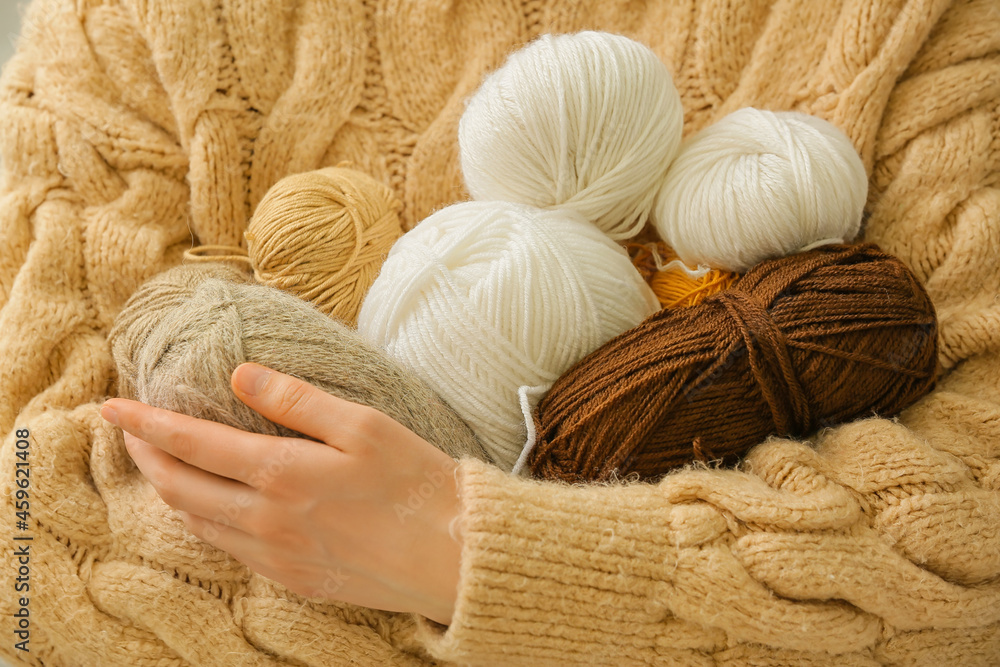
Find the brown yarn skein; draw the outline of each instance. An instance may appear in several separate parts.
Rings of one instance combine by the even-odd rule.
[[[354,327],[364,297],[378,273],[389,249],[403,233],[399,217],[401,204],[388,187],[363,173],[349,168],[332,167],[288,176],[272,186],[258,205],[245,234],[255,278],[261,283],[287,291],[315,305],[324,313]]]
[[[933,388],[937,354],[937,329],[934,307],[913,274],[897,259],[872,244],[834,245],[759,263],[728,289],[691,308],[661,311],[589,355],[558,380],[536,408],[535,421],[537,440],[527,464],[536,477],[574,481],[599,481],[633,473],[646,480],[656,479],[673,468],[697,460],[731,462],[770,435],[801,437],[821,427],[874,415],[893,416]]]
[[[456,459],[467,454],[487,461],[491,460],[465,422],[419,379],[353,331],[301,300],[275,288],[248,283],[245,274],[230,266],[208,263],[178,266],[148,281],[132,296],[116,321],[109,338],[118,372],[118,395],[159,407],[262,434],[298,437],[297,433],[262,417],[239,400],[230,387],[231,373],[242,362],[254,362],[300,378],[333,395],[374,408],[386,414]]]

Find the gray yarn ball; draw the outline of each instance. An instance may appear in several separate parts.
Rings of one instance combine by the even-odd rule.
[[[118,395],[158,407],[261,434],[301,437],[297,432],[269,421],[242,403],[230,388],[232,371],[243,362],[254,362],[301,379],[333,395],[382,411],[455,459],[465,455],[491,461],[473,433],[455,412],[418,378],[352,330],[319,312],[310,304],[278,289],[250,283],[243,272],[218,263],[178,266],[155,277],[139,288],[119,315],[109,337],[118,371]]]

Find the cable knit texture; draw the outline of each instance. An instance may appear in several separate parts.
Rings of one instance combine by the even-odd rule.
[[[29,9],[19,49],[0,82],[0,150],[4,171],[0,212],[0,466],[1,526],[14,531],[15,427],[31,431],[31,653],[14,650],[10,619],[15,609],[13,539],[1,540],[3,655],[18,664],[58,666],[551,664],[804,665],[1000,665],[1000,7],[995,0],[774,0],[651,0],[641,3],[538,0],[435,2],[186,0],[37,0]],[[753,449],[742,470],[687,469],[656,484],[576,487],[513,478],[472,460],[460,467],[465,546],[456,616],[447,630],[423,619],[298,598],[191,536],[135,469],[115,432],[96,412],[116,384],[106,335],[116,314],[143,280],[175,264],[191,243],[239,245],[250,214],[270,185],[285,175],[348,161],[390,186],[403,203],[404,226],[463,196],[455,135],[464,100],[509,51],[541,33],[584,29],[619,31],[649,44],[672,72],[684,104],[686,135],[742,106],[800,110],[821,116],[846,131],[862,156],[871,180],[864,237],[900,257],[923,280],[939,314],[941,378],[935,391],[894,421],[872,419],[826,430],[810,442],[767,442]]]

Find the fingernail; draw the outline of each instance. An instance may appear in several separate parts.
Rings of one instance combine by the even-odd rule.
[[[236,386],[244,393],[250,396],[256,396],[261,392],[271,375],[271,372],[265,368],[254,364],[246,364],[237,374],[235,380]]]
[[[101,416],[107,421],[117,426],[118,424],[118,414],[116,410],[105,403],[100,410]]]

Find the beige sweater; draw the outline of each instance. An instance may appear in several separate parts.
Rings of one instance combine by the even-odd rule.
[[[422,665],[451,662],[483,664],[872,665],[998,665],[1000,660],[1000,7],[996,0],[832,0],[466,1],[36,0],[0,87],[0,154],[4,169],[0,218],[0,487],[1,654],[20,664],[72,667],[119,665]],[[542,32],[586,28],[624,32],[652,46],[672,71],[684,102],[687,134],[744,105],[803,110],[829,119],[852,137],[872,176],[865,237],[903,258],[925,282],[940,314],[942,377],[935,392],[895,421],[871,420],[826,430],[809,443],[771,442],[754,449],[743,470],[685,470],[656,485],[573,487],[515,479],[475,461],[462,464],[465,540],[457,611],[450,629],[404,615],[299,599],[191,536],[131,464],[117,433],[96,414],[101,400],[114,393],[114,370],[105,336],[116,314],[142,280],[176,263],[191,244],[239,244],[249,215],[271,184],[284,175],[348,160],[391,185],[404,202],[407,225],[464,195],[456,160],[456,125],[466,97],[509,50]],[[15,543],[10,533],[31,537],[29,654],[14,649]],[[14,528],[15,429],[30,429],[30,518],[26,531]]]

